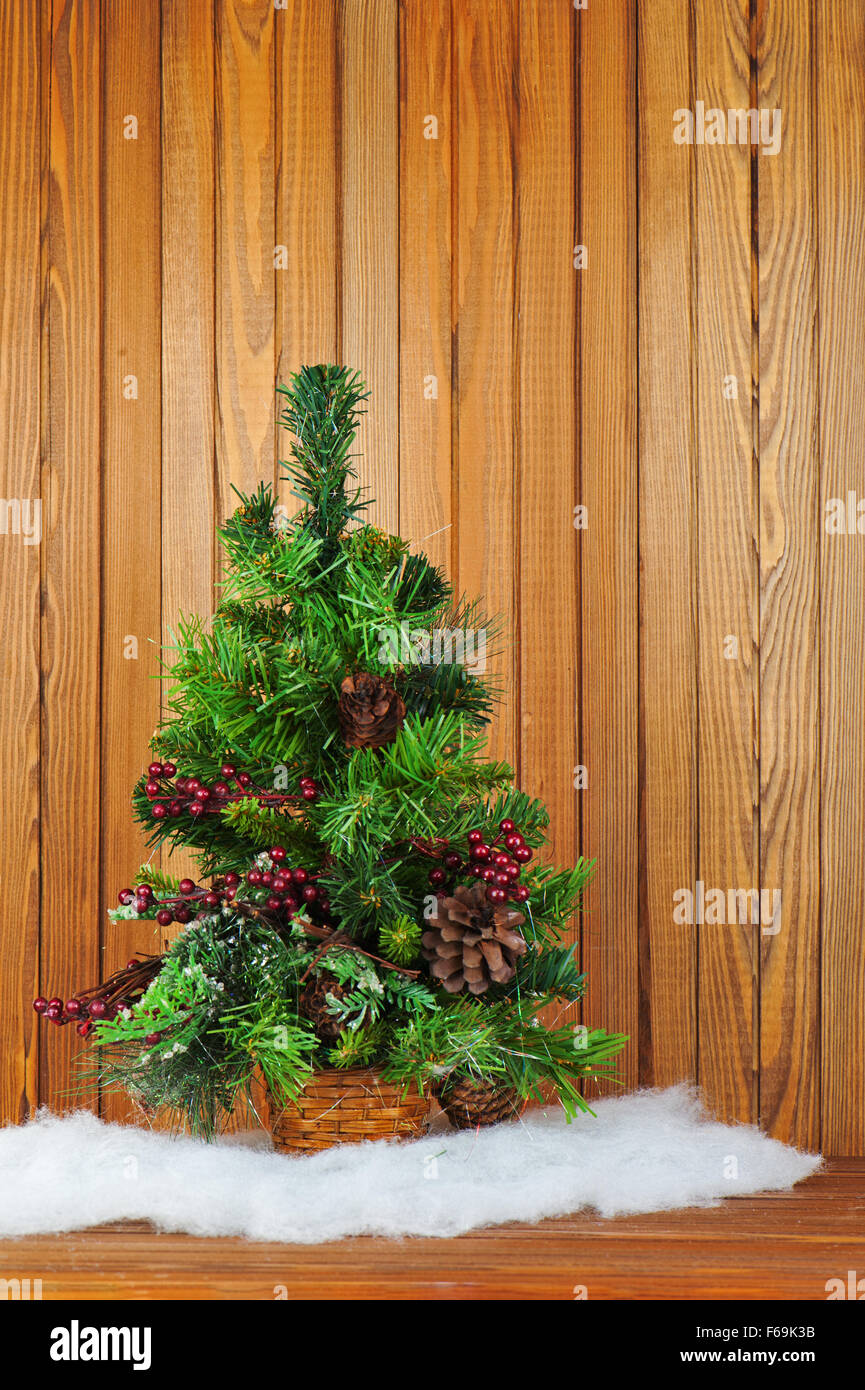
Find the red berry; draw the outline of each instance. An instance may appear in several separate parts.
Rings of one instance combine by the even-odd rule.
[[[156,920],[159,925],[166,926],[170,925],[174,919],[173,913],[168,909],[163,908],[156,913]]]
[[[194,794],[197,801],[203,803],[207,802],[211,796],[211,790],[203,785],[196,789]]]
[[[236,769],[234,765],[229,763],[225,763],[221,767],[220,771],[223,778],[227,779],[235,777],[236,773]]]
[[[515,880],[519,879],[521,871],[518,864],[511,864],[506,867],[504,871],[511,880]]]
[[[267,909],[274,912],[280,910],[283,905],[281,898],[274,895],[272,895],[267,898],[265,905]]]
[[[148,768],[148,775],[152,778],[159,778],[163,773],[163,765],[159,762],[152,762]]]
[[[247,881],[251,884],[255,885],[261,883],[262,879],[262,874],[260,870],[256,869],[252,869],[246,874]]]
[[[47,1009],[62,1010],[63,1002],[59,997],[55,996],[48,1000]]]
[[[33,1001],[33,1009],[38,1014],[44,1014],[48,1006],[48,1002],[43,996],[37,996]]]
[[[521,884],[514,886],[511,890],[512,896],[517,900],[523,902],[529,899],[530,891],[527,885]]]
[[[91,1001],[89,1005],[89,1013],[92,1018],[99,1019],[105,1016],[107,1009],[105,1002],[98,998]]]
[[[136,886],[136,896],[149,900],[153,898],[153,889],[151,885],[145,883]]]
[[[85,1020],[78,1023],[76,1029],[77,1033],[82,1037],[87,1037],[93,1029],[93,1023],[89,1020]]]
[[[228,887],[233,887],[239,884],[240,880],[238,873],[232,871],[225,874],[225,882]]]
[[[186,896],[194,892],[196,888],[195,883],[189,878],[182,878],[179,883],[179,890],[182,895]]]
[[[204,813],[205,808],[202,802],[196,800],[191,803],[189,807],[189,814],[197,818]]]
[[[300,867],[291,870],[291,877],[294,884],[302,884],[306,882],[309,876],[307,872],[304,868]]]
[[[176,773],[177,769],[175,764],[171,762],[167,762],[163,764],[163,774],[167,777],[173,777]]]
[[[468,842],[470,845],[481,844],[483,841],[483,832],[479,829],[474,829],[468,832]]]
[[[516,829],[515,822],[509,818],[501,820],[499,827],[502,833],[506,835],[513,833]]]
[[[160,1041],[161,1034],[157,1032],[146,1035],[145,1040],[145,1045],[152,1046],[156,1044]]]
[[[158,795],[160,791],[160,786],[158,782],[151,779],[145,785],[145,791],[148,797],[152,799]]]
[[[495,882],[497,878],[496,870],[491,866],[481,867],[480,878],[484,881],[490,883]]]
[[[444,863],[447,868],[452,870],[460,868],[462,863],[461,857],[458,853],[452,852],[445,855],[444,859]]]
[[[429,883],[433,886],[441,886],[446,881],[446,874],[443,868],[433,868],[428,875]]]
[[[135,968],[139,963],[137,959],[133,958],[127,961],[126,968],[127,970],[131,970]]]
[[[475,862],[469,866],[469,873],[476,877],[481,877],[484,871],[484,866],[480,863]]]
[[[199,779],[195,777],[191,777],[186,779],[185,789],[188,794],[193,795],[199,788],[202,785]]]
[[[167,814],[167,807],[159,801],[152,806],[152,814],[153,818],[160,819],[164,818]]]
[[[245,772],[238,773],[236,779],[241,787],[248,787],[251,783],[251,776]]]
[[[186,907],[180,907],[174,910],[174,919],[177,923],[184,924],[188,923],[191,919],[192,915],[191,911]]]
[[[183,804],[179,801],[172,801],[169,806],[169,812],[170,816],[175,817],[179,816],[183,810]]]
[[[66,1002],[65,1011],[70,1018],[74,1019],[80,1016],[82,1009],[81,1003],[77,998],[73,998]]]
[[[523,846],[516,848],[513,852],[513,856],[519,863],[525,863],[531,860],[532,856],[532,852],[531,848],[524,844]]]
[[[489,860],[491,853],[489,846],[483,843],[473,843],[470,851],[470,855],[473,860],[480,862]]]
[[[309,801],[316,799],[318,795],[318,791],[313,787],[308,786],[303,788],[301,793],[302,799]]]
[[[118,902],[122,905],[127,905],[132,902],[134,895],[131,889],[127,888],[122,890],[118,893]]]
[[[221,900],[219,894],[212,890],[206,893],[202,901],[204,906],[210,908],[214,908],[220,905]]]
[[[230,795],[230,787],[223,781],[217,781],[212,788],[214,794],[220,797],[225,797]]]
[[[270,859],[276,863],[282,863],[286,858],[286,851],[284,847],[280,846],[276,846],[270,849],[269,854]]]
[[[269,870],[265,870],[261,876],[261,881],[264,886],[271,887],[274,881],[274,874]]]
[[[486,897],[489,902],[494,903],[503,903],[506,899],[507,895],[504,889],[496,886],[489,886],[486,891]]]
[[[524,844],[524,841],[522,836],[516,833],[512,833],[507,836],[505,842],[506,847],[510,850],[518,848]]]
[[[328,912],[331,907],[331,903],[328,897],[321,897],[319,901],[319,906],[323,912]]]
[[[502,852],[498,852],[493,857],[493,862],[499,867],[504,868],[510,861],[509,856]]]
[[[319,890],[315,884],[307,884],[303,886],[302,893],[303,899],[308,902],[315,902],[319,896]]]

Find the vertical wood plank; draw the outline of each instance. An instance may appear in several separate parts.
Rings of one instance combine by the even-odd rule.
[[[4,1005],[0,1022],[0,1124],[23,1120],[37,1103],[38,1034],[30,1002],[39,990],[39,860],[40,514],[34,504],[40,500],[40,200],[42,145],[40,18],[35,6],[0,6],[0,77],[4,98],[0,112],[0,254],[0,508],[0,545],[4,639],[0,651],[0,755],[8,783],[0,842],[0,888],[3,904],[3,945],[0,983]]]
[[[590,7],[579,15],[581,38],[581,226],[578,241],[587,247],[587,267],[580,271],[582,497],[578,500],[588,508],[588,530],[582,533],[582,762],[588,770],[588,787],[583,793],[583,854],[597,858],[598,869],[583,925],[583,964],[589,976],[584,1014],[588,1023],[627,1033],[632,1041],[616,1064],[619,1075],[629,1084],[637,1078],[638,1000],[637,916],[638,884],[637,764],[638,638],[637,404],[636,165],[636,8],[633,3]]]
[[[456,247],[455,362],[457,469],[454,491],[459,590],[481,599],[489,614],[501,617],[501,639],[486,668],[500,686],[503,698],[495,711],[489,746],[491,755],[518,767],[519,696],[515,641],[519,627],[516,600],[516,574],[519,545],[515,499],[514,332],[514,197],[512,84],[516,42],[514,5],[507,0],[494,13],[480,0],[464,0],[455,9],[455,80],[458,151]]]
[[[451,505],[451,416],[452,172],[454,133],[451,106],[451,0],[403,0],[400,9],[400,299],[399,374],[400,534],[426,553],[434,563],[451,570],[453,535]]]
[[[782,136],[778,154],[758,157],[759,241],[760,672],[760,882],[765,893],[780,892],[780,922],[763,929],[760,980],[760,1119],[769,1132],[813,1149],[820,1143],[819,1007],[818,506],[816,435],[816,301],[813,196],[811,5],[808,0],[794,0],[786,5],[761,7],[758,37],[758,108],[781,112]]]
[[[255,489],[260,481],[274,482],[274,295],[274,189],[275,167],[273,83],[274,73],[274,12],[272,0],[216,0],[216,299],[215,318],[217,386],[217,521],[223,520],[238,503],[231,486],[247,492]]]
[[[277,154],[276,197],[276,243],[287,250],[287,267],[276,271],[277,352],[283,381],[303,365],[337,361],[338,218],[338,134],[339,88],[337,68],[338,14],[337,0],[323,0],[312,6],[304,0],[290,0],[284,10],[275,11],[276,75],[275,91]]]
[[[697,349],[699,678],[699,876],[709,891],[759,887],[759,827],[757,810],[758,662],[756,487],[752,437],[752,382],[750,158],[748,145],[697,145]],[[723,1119],[756,1119],[755,989],[759,928],[748,925],[699,925],[699,1080],[714,1111]],[[695,94],[708,110],[750,107],[749,17],[748,0],[724,0],[696,10]],[[724,382],[732,375],[738,380],[738,399],[725,399]],[[736,655],[727,638],[739,644]]]
[[[64,996],[98,979],[100,922],[100,580],[101,480],[100,379],[101,375],[100,284],[100,103],[101,79],[99,7],[54,0],[51,15],[47,324],[49,409],[44,447],[43,500],[44,571],[42,642],[42,978],[46,987]],[[72,1060],[82,1049],[73,1027],[45,1030],[41,1050],[41,1100],[56,1107],[95,1102],[95,1087],[79,1083],[80,1073]]]
[[[162,13],[162,590],[163,642],[170,645],[180,613],[209,615],[214,598],[215,459],[214,236],[214,52],[212,0],[189,5],[180,0],[163,0]],[[196,875],[195,861],[189,851],[178,851],[165,858],[165,868],[175,876]]]
[[[821,1028],[822,1046],[822,1148],[828,1154],[865,1155],[865,933],[865,868],[859,830],[865,794],[865,735],[862,712],[862,656],[865,645],[865,539],[859,534],[824,534],[821,538],[820,622],[822,742],[821,800],[822,966]],[[865,497],[865,401],[861,381],[865,302],[865,121],[861,77],[865,37],[865,13],[856,0],[820,1],[816,7],[818,144],[819,372],[821,518],[831,500]]]
[[[550,814],[550,856],[556,863],[570,865],[576,858],[578,833],[575,789],[578,633],[577,536],[573,524],[576,501],[577,443],[575,335],[576,322],[575,219],[575,141],[574,74],[576,23],[571,0],[555,0],[547,5],[523,4],[519,8],[518,59],[517,216],[518,220],[516,390],[519,462],[519,553],[520,779],[522,788],[545,801]]]
[[[214,537],[217,522],[216,411],[216,222],[214,40],[214,0],[188,7],[182,0],[163,0],[162,29],[162,354],[163,388],[162,443],[162,532],[163,642],[170,647],[180,614],[207,616],[214,610],[218,557]],[[174,876],[200,876],[192,851],[176,850],[163,856],[164,868]],[[252,310],[242,296],[240,301],[229,300],[222,323],[226,332]],[[180,1121],[174,1112],[161,1118],[160,1127],[171,1128]],[[220,368],[231,382],[228,355],[221,355]],[[244,1108],[229,1127],[245,1126]],[[256,419],[262,401],[248,397]],[[219,508],[233,506],[234,495],[229,492]],[[166,940],[177,934],[177,927],[162,931]],[[230,433],[226,427],[221,434],[224,452]],[[225,235],[222,246],[231,245],[231,235]]]
[[[672,112],[692,107],[689,8],[687,0],[671,0],[667,5],[641,4],[639,11],[639,356],[640,710],[640,1079],[644,1084],[667,1085],[696,1075],[696,928],[673,921],[674,893],[681,887],[693,888],[696,878],[696,505],[693,421],[688,388],[692,372],[692,280],[693,148],[672,141]]]
[[[159,718],[159,664],[161,633],[161,511],[160,388],[161,384],[160,105],[159,12],[130,0],[103,3],[104,102],[102,120],[103,178],[103,353],[102,397],[104,448],[102,667],[102,791],[103,977],[122,966],[135,950],[159,950],[159,930],[154,924],[110,923],[104,915],[146,857],[144,837],[131,812],[131,787],[148,761],[148,743]],[[103,1098],[103,1114],[111,1120],[126,1117],[129,1103],[112,1093]]]
[[[341,360],[362,374],[371,395],[357,438],[360,481],[377,501],[366,517],[389,532],[399,528],[399,414],[398,391],[399,279],[397,0],[343,0],[341,42],[342,117],[341,126]]]

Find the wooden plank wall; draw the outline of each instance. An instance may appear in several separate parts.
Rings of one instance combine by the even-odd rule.
[[[463,589],[503,615],[504,644],[491,663],[507,694],[491,745],[550,806],[556,859],[596,855],[599,867],[579,936],[590,984],[581,1017],[631,1034],[621,1073],[627,1086],[697,1080],[719,1116],[761,1122],[775,1135],[842,1155],[865,1153],[865,875],[856,836],[865,793],[865,538],[855,530],[856,502],[865,495],[865,187],[865,15],[858,0],[477,0],[46,0],[39,6],[0,0],[0,254],[0,398],[3,632],[0,1026],[0,1111],[18,1121],[39,1101],[63,1105],[75,1080],[74,1038],[53,1029],[37,1039],[28,1002],[37,988],[64,991],[152,940],[143,927],[108,928],[103,912],[142,858],[127,799],[160,708],[157,656],[182,611],[209,611],[218,577],[213,525],[231,508],[231,488],[277,476],[274,381],[309,360],[346,360],[374,391],[360,441],[379,522],[425,547]],[[744,143],[674,142],[674,114],[697,105],[782,112],[778,154]],[[674,916],[674,894],[698,885],[782,894],[778,923],[689,923]],[[852,495],[853,535],[827,530],[826,510]],[[36,499],[42,501],[40,544],[20,533]]]

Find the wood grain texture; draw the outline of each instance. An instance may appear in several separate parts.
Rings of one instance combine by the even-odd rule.
[[[400,186],[399,479],[399,532],[455,578],[451,494],[452,476],[451,345],[453,166],[455,135],[452,102],[452,32],[450,0],[402,0],[400,7]]]
[[[699,878],[710,889],[753,889],[759,887],[759,827],[757,805],[758,693],[757,504],[752,427],[752,379],[750,154],[747,145],[696,145],[697,322],[696,385],[698,445],[699,771]],[[699,949],[699,1079],[709,1101],[722,1119],[756,1119],[756,1013],[759,927],[720,923],[697,926]],[[749,13],[747,0],[725,0],[696,10],[695,92],[708,108],[750,107]],[[737,378],[738,398],[724,398],[725,378]]]
[[[782,144],[777,155],[758,157],[759,204],[760,716],[760,874],[763,891],[781,893],[780,922],[763,935],[760,986],[760,1118],[768,1130],[812,1149],[820,1143],[819,994],[819,685],[818,620],[819,542],[817,434],[816,263],[813,186],[811,6],[808,0],[794,0],[783,6],[763,6],[758,34],[758,108],[782,112]]]
[[[285,248],[286,266],[276,270],[276,345],[279,376],[285,381],[303,365],[337,361],[340,223],[339,130],[340,90],[337,68],[338,0],[323,0],[312,7],[304,0],[290,0],[284,10],[275,11],[276,209],[276,245]],[[279,488],[281,502],[291,513],[297,508],[286,483]],[[278,454],[286,458],[290,444],[284,434],[277,440]]]
[[[40,497],[40,183],[42,176],[43,113],[39,14],[33,7],[7,6],[0,7],[0,81],[5,96],[0,112],[0,185],[6,193],[0,200],[0,342],[3,346],[0,374],[0,526],[0,568],[6,619],[0,657],[0,756],[8,778],[0,840],[0,889],[3,905],[2,990],[4,1006],[0,1023],[0,1118],[22,1120],[37,1103],[38,1039],[30,1001],[38,990],[40,813],[40,547],[35,504]]]
[[[162,283],[162,643],[172,645],[180,614],[210,614],[214,600],[215,455],[214,200],[214,17],[212,0],[189,6],[181,0],[162,0],[161,84],[162,100],[161,204]],[[178,851],[164,858],[164,868],[178,877],[195,873],[195,862],[190,852]]]
[[[275,146],[274,141],[274,9],[271,0],[215,0],[216,211],[215,274],[217,520],[221,521],[236,507],[234,488],[250,493],[260,481],[275,482],[274,317],[275,312],[274,225]]]
[[[580,533],[582,590],[581,763],[587,767],[588,787],[582,794],[582,852],[599,863],[583,926],[582,964],[589,976],[584,1013],[587,1024],[629,1034],[630,1044],[617,1063],[617,1072],[628,1085],[636,1081],[638,1064],[638,964],[637,941],[638,855],[638,605],[636,127],[636,6],[594,6],[581,13],[581,217],[578,241],[587,248],[587,265],[579,273],[582,495],[579,502],[587,508],[588,529]]]
[[[398,96],[398,0],[342,0],[340,42],[341,117],[340,130],[341,183],[340,336],[341,360],[360,372],[371,394],[356,438],[362,483],[376,500],[366,517],[389,532],[399,529],[399,408],[397,395],[399,311]]]
[[[157,924],[111,923],[105,914],[148,855],[143,833],[131,814],[131,788],[149,761],[148,745],[160,715],[159,664],[161,633],[160,557],[162,545],[161,480],[161,166],[159,12],[127,0],[102,1],[104,96],[102,115],[103,275],[102,403],[104,442],[102,661],[102,946],[102,978],[121,967],[136,950],[159,950]],[[118,1119],[129,1114],[129,1103],[113,1094],[102,1101],[105,1118]]]
[[[826,1300],[826,1280],[863,1267],[865,1248],[861,1219],[865,1173],[861,1164],[842,1160],[788,1192],[728,1199],[719,1206],[603,1221],[588,1215],[483,1230],[447,1240],[418,1238],[400,1242],[361,1237],[317,1246],[278,1245],[224,1238],[202,1239],[176,1234],[156,1234],[143,1223],[119,1224],[63,1236],[41,1236],[0,1243],[0,1260],[20,1278],[42,1279],[42,1299],[335,1300],[574,1300],[577,1285],[585,1288],[588,1300]]]
[[[520,723],[520,786],[546,803],[551,819],[549,857],[556,863],[573,863],[578,850],[577,796],[574,785],[577,751],[578,583],[574,508],[577,502],[576,272],[573,267],[575,167],[574,71],[577,23],[569,0],[555,0],[544,7],[520,5],[516,36],[518,57],[516,160],[516,369],[519,603],[517,632]],[[555,1008],[549,1021],[577,1018],[576,1008]],[[555,344],[555,370],[551,370],[550,347]]]
[[[1,534],[4,690],[0,743],[8,772],[0,880],[6,906],[0,967],[0,1115],[18,1120],[36,1097],[65,1104],[74,1039],[48,1028],[34,1044],[30,996],[85,984],[136,947],[152,944],[151,928],[108,928],[102,912],[140,860],[128,797],[157,717],[156,642],[168,640],[180,613],[212,613],[220,564],[213,530],[241,488],[275,477],[274,378],[316,359],[342,360],[363,372],[373,393],[358,444],[360,480],[378,497],[373,519],[429,551],[462,591],[503,616],[502,652],[491,664],[504,689],[491,746],[550,807],[557,860],[596,854],[599,872],[582,921],[587,1019],[632,1035],[621,1072],[628,1083],[698,1079],[720,1115],[761,1120],[778,1137],[865,1153],[864,876],[855,838],[865,785],[860,669],[865,575],[861,536],[826,534],[826,502],[865,495],[865,422],[858,369],[865,312],[863,17],[855,1],[630,0],[578,10],[563,0],[214,0],[56,0],[38,7],[0,0],[5,105],[0,113],[0,486],[6,501],[42,495],[42,545]],[[710,107],[781,109],[781,151],[771,157],[737,144],[676,145],[672,116],[700,101]],[[781,890],[781,929],[674,922],[672,894],[701,880],[707,888]],[[138,141],[116,138],[125,116],[138,116]],[[118,394],[118,377],[138,377],[138,400]],[[573,505],[588,506],[589,531],[573,531]],[[588,766],[588,790],[574,792],[573,765]],[[124,637],[139,638],[138,662],[123,657]],[[186,853],[165,865],[180,874],[194,868]],[[571,265],[573,244],[587,246],[586,267]]]
[[[102,72],[98,6],[54,0],[50,21],[49,177],[47,194],[48,282],[45,288],[47,351],[47,436],[43,441],[43,524],[41,844],[42,860],[41,987],[62,995],[99,979],[100,847],[100,548],[94,542],[101,529],[101,296],[100,97]],[[81,1084],[73,1059],[82,1048],[73,1028],[51,1029],[42,1036],[40,1095],[53,1100],[90,1099],[92,1087]]]
[[[514,643],[519,629],[516,586],[516,559],[519,542],[515,465],[514,362],[514,118],[512,86],[516,47],[514,0],[504,0],[495,13],[481,0],[461,0],[455,11],[454,52],[457,149],[455,258],[456,262],[454,396],[456,452],[453,494],[458,587],[469,596],[481,598],[487,614],[500,617],[501,635],[486,666],[503,692],[489,740],[490,753],[518,766],[519,695]]]
[[[674,922],[674,892],[696,881],[697,831],[696,738],[696,487],[693,410],[690,390],[693,347],[694,161],[692,148],[672,143],[671,112],[691,107],[692,59],[688,3],[683,0],[666,6],[639,6],[639,349],[640,737],[640,1078],[644,1084],[667,1085],[696,1074],[697,1021],[696,999],[697,937],[694,926]]]
[[[859,534],[826,534],[821,535],[820,602],[821,707],[821,938],[822,1140],[826,1150],[865,1154],[865,933],[865,866],[857,835],[865,793],[865,734],[862,711],[862,654],[865,647],[865,538]],[[859,373],[865,324],[865,189],[865,114],[861,91],[862,56],[865,51],[865,12],[852,0],[830,5],[821,0],[816,9],[818,150],[819,345],[820,481],[822,519],[830,499],[865,498],[865,405]]]

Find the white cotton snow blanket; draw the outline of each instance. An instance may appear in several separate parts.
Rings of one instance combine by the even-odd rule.
[[[603,1217],[709,1205],[726,1196],[787,1189],[816,1170],[821,1160],[772,1140],[752,1126],[727,1126],[708,1119],[691,1089],[678,1087],[597,1101],[594,1112],[567,1124],[560,1111],[530,1112],[525,1118],[476,1133],[441,1130],[409,1144],[384,1141],[344,1147],[309,1156],[288,1157],[272,1152],[265,1134],[256,1146],[225,1140],[214,1144],[101,1122],[85,1111],[59,1118],[44,1111],[29,1124],[0,1129],[0,1237],[67,1231],[125,1219],[146,1219],[162,1231],[181,1231],[200,1236],[242,1236],[261,1241],[316,1243],[357,1235],[446,1237],[507,1221],[531,1221],[588,1210]]]

